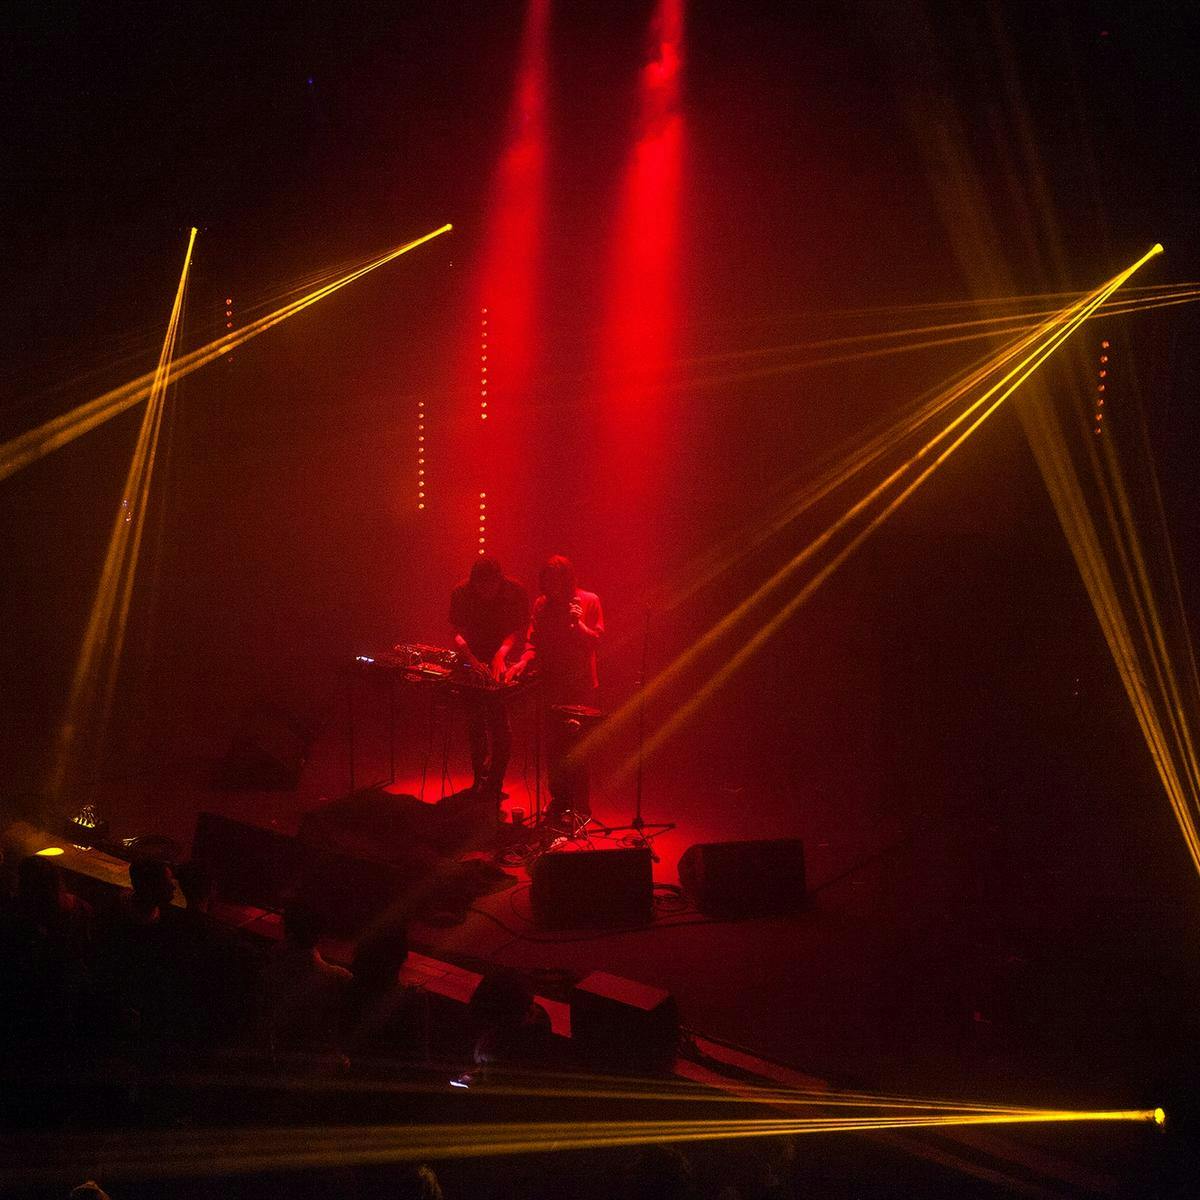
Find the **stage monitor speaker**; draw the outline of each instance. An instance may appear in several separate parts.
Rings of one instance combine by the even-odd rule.
[[[393,865],[315,847],[287,835],[210,813],[198,815],[192,857],[211,871],[219,900],[277,911],[298,899],[321,915],[329,935],[352,938],[387,912],[401,919],[410,915],[411,901],[425,883],[425,871],[407,871]]]
[[[531,901],[535,926],[547,930],[630,927],[648,925],[653,917],[653,887],[650,850],[643,848],[546,853],[537,860],[532,871]]]
[[[680,1025],[677,1005],[671,994],[661,989],[602,972],[592,972],[573,989],[570,995],[571,1041],[587,1065],[602,1073],[654,1074],[670,1070],[674,1063],[679,1040]]]
[[[218,897],[226,902],[273,910],[278,909],[297,893],[303,873],[304,849],[292,836],[207,812],[198,814],[191,857],[212,872]]]
[[[497,825],[498,805],[495,797],[464,792],[445,797],[437,803],[425,803],[413,795],[393,793],[379,786],[353,792],[309,812],[300,819],[299,838],[314,846],[406,866],[435,852],[449,854],[494,845]]]
[[[741,917],[783,914],[798,911],[805,904],[806,892],[803,842],[797,838],[698,844],[689,847],[679,861],[679,878],[685,897],[704,914],[722,917]]]
[[[319,914],[329,935],[337,938],[354,939],[375,923],[390,922],[406,924],[413,914],[414,898],[422,893],[426,878],[391,864],[339,853],[305,847],[305,861],[297,896],[307,907]]]
[[[279,706],[267,703],[257,703],[242,713],[219,773],[219,784],[228,790],[249,789],[290,791],[296,788],[313,739],[313,732],[303,721]]]

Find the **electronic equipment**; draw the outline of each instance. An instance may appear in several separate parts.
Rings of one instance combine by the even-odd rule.
[[[524,676],[514,684],[507,684],[494,678],[458,652],[450,649],[415,643],[400,643],[390,649],[355,656],[354,667],[364,673],[384,676],[405,684],[416,685],[427,684],[440,685],[439,689],[451,694],[475,694],[483,692],[502,694],[507,698],[527,689],[533,681],[533,675]]]

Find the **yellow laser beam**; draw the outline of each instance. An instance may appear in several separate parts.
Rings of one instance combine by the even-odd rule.
[[[0,1183],[13,1186],[55,1182],[95,1160],[101,1148],[109,1177],[160,1178],[301,1169],[418,1160],[456,1159],[699,1141],[975,1126],[1117,1122],[1161,1124],[1157,1110],[1047,1110],[1016,1114],[963,1112],[932,1116],[863,1115],[785,1119],[533,1122],[403,1125],[141,1131],[137,1134],[76,1135],[24,1139],[9,1152],[25,1156],[0,1165]]]
[[[815,479],[787,498],[783,505],[753,529],[740,529],[696,557],[670,591],[649,601],[651,608],[658,611],[674,609],[734,566],[748,558],[763,544],[880,458],[886,450],[903,439],[910,432],[909,416],[903,414],[878,432],[859,442]],[[1123,306],[1119,301],[1107,302],[1090,318],[1127,315],[1164,307],[1193,303],[1200,299],[1198,291],[1184,293],[1178,298],[1138,300]],[[943,390],[933,397],[924,396],[905,413],[919,412],[921,421],[933,420],[958,394]],[[973,334],[964,338],[938,339],[940,343],[974,340],[991,334]],[[813,360],[808,363],[790,364],[789,371],[822,364],[825,360]],[[991,361],[991,356],[986,356],[961,374],[966,379],[972,370]],[[888,348],[885,354],[922,346]],[[842,362],[859,356],[839,356]]]
[[[835,460],[835,464],[789,497],[780,508],[754,529],[738,531],[698,556],[683,573],[683,579],[669,593],[652,599],[651,607],[657,610],[673,609],[737,564],[753,554],[756,549],[877,460],[891,447],[910,434],[915,422],[910,413],[916,411],[920,422],[929,422],[962,393],[942,390],[931,398],[924,395],[918,403],[864,442],[860,440],[850,452]],[[1127,306],[1104,304],[1089,320],[1101,316],[1121,316],[1157,308],[1196,302],[1200,297],[1198,292],[1186,293],[1180,298],[1136,301]],[[834,360],[817,359],[804,363],[792,363],[784,369],[789,372],[823,364]],[[993,336],[987,333],[952,339],[938,339],[938,345]],[[923,348],[919,346],[891,347],[877,353],[891,353]],[[995,361],[989,356],[984,356],[973,368]],[[837,362],[858,359],[858,355],[837,356]],[[970,387],[970,368],[961,375]]]
[[[52,419],[0,446],[0,481],[147,398],[156,377],[155,370],[104,393],[68,412]],[[174,378],[180,379],[223,356],[270,329],[353,282],[451,230],[453,225],[447,224],[389,251],[234,331],[180,357],[173,369]]]
[[[684,389],[714,388],[731,384],[774,378],[812,369],[856,363],[996,338],[1002,332],[1014,333],[1037,328],[1036,324],[1028,323],[1006,330],[990,321],[987,328],[967,333],[948,334],[943,336],[915,338],[899,344],[876,346],[864,349],[851,349],[831,354],[818,354],[786,362],[753,367],[742,370],[696,376],[679,381],[672,386]],[[1193,302],[1200,298],[1200,292],[1188,291],[1177,295],[1169,293],[1162,299],[1148,299],[1144,302],[1134,301],[1095,316],[1111,316]],[[847,346],[879,340],[886,335],[878,333],[844,339]],[[821,343],[797,344],[796,348],[817,347]]]
[[[1164,550],[1154,558],[1168,585],[1165,601],[1160,599],[1113,438],[1104,438],[1100,446],[1085,434],[1086,460],[1095,499],[1091,505],[1059,421],[1039,406],[1022,405],[1020,409],[1027,436],[1160,781],[1167,796],[1194,868],[1200,873],[1200,767],[1192,725],[1200,693],[1196,663],[1160,493],[1147,446],[1144,466],[1152,486],[1153,512]],[[1167,614],[1172,608],[1180,644],[1173,649],[1167,627]],[[1176,671],[1175,656],[1181,660],[1183,671]]]
[[[960,309],[997,308],[1006,306],[1023,305],[1038,301],[1070,301],[1088,295],[1086,290],[1074,289],[987,297],[962,297],[951,300],[923,301],[892,305],[880,305],[822,311],[818,315],[812,310],[794,310],[790,312],[741,317],[730,323],[745,324],[761,324],[772,322],[810,321],[815,316],[841,318],[939,311],[952,311]],[[1200,288],[1199,280],[1147,285],[1136,285],[1123,289],[1131,295],[1138,295],[1179,288]]]
[[[940,338],[928,341],[933,335],[972,329],[984,329],[980,336],[1005,334],[1013,326],[1026,322],[1020,328],[1034,328],[1038,320],[1055,316],[1060,310],[1055,308],[923,325],[884,329],[861,333],[761,347],[752,347],[709,354],[683,360],[681,364],[686,366],[853,346],[871,342],[910,339],[909,343],[894,350],[913,350],[946,343]],[[1200,287],[1174,288],[1139,299],[1123,298],[1119,303],[1136,308],[1141,306],[1154,307],[1173,300],[1186,301],[1200,296]],[[1097,313],[1098,317],[1112,314],[1107,302]]]
[[[99,580],[75,666],[64,718],[58,730],[56,760],[50,783],[51,796],[60,795],[70,772],[78,734],[85,719],[90,721],[92,734],[101,735],[110,716],[139,554],[162,413],[197,231],[192,227],[160,355],[149,386],[148,401],[111,533]]]
[[[684,725],[810,598],[871,534],[943,464],[991,414],[1072,334],[1101,301],[1097,299],[1071,318],[962,413],[955,417],[940,433],[864,498],[846,510],[845,514],[792,560],[787,575],[825,546],[833,536],[921,460],[926,457],[941,440],[991,399],[991,403],[911,481],[770,620],[751,637],[693,696],[656,730],[641,752],[650,755]],[[1103,295],[1108,295],[1153,256],[1163,251],[1158,243],[1147,254],[1102,289]],[[623,764],[619,777],[626,777],[636,767],[637,755],[630,755]]]
[[[648,1103],[754,1104],[773,1107],[886,1109],[892,1111],[1010,1114],[1036,1114],[1045,1108],[953,1099],[920,1098],[819,1087],[807,1088],[758,1086],[745,1084],[732,1091],[682,1081],[642,1080],[574,1073],[535,1072],[528,1075],[487,1081],[487,1094],[531,1098],[638,1101]],[[296,1063],[299,1073],[252,1077],[254,1087],[270,1090],[386,1094],[445,1094],[445,1084],[440,1080],[390,1078],[384,1079],[318,1075]],[[231,1072],[199,1074],[172,1073],[163,1082],[187,1088],[222,1088],[246,1085],[248,1076]],[[261,1064],[261,1057],[253,1056],[250,1065]]]
[[[958,449],[1083,321],[1087,315],[1077,315],[986,392],[963,413],[958,415],[935,440],[925,445],[882,484],[850,508],[837,522],[806,547],[792,562],[797,566],[814,556],[851,517],[860,515],[867,505],[929,453],[937,441],[956,428],[987,401],[995,396],[983,411],[874,517],[819,571],[704,684],[699,691],[669,717],[646,743],[641,753],[652,754],[684,725],[787,622],[858,548],[858,547]],[[625,778],[637,765],[637,755],[631,755],[624,763],[617,778]],[[1141,259],[1129,273],[1141,266],[1158,248]],[[1108,285],[1115,290],[1119,282]]]
[[[615,736],[642,707],[710,647],[730,632],[785,582],[908,473],[998,391],[1004,391],[1000,400],[985,412],[985,417],[1031,373],[1021,373],[1031,361],[1036,366],[1148,260],[1163,251],[1157,244],[1130,267],[1010,345],[943,395],[937,395],[927,408],[910,420],[909,433],[919,430],[929,417],[943,411],[1016,358],[1018,362],[880,483],[855,502],[810,543],[659,673],[638,696],[633,697],[579,743],[575,752],[580,758]],[[683,725],[765,640],[761,630],[655,733],[645,749],[650,753]],[[769,638],[879,524],[875,522],[819,573],[767,628]],[[883,449],[894,443],[891,435],[885,435]],[[944,461],[945,455],[935,458],[933,468]],[[928,471],[920,476],[916,487],[928,477]],[[1015,376],[1018,382],[1003,390]],[[969,427],[968,433],[978,426],[978,421]],[[628,771],[629,759],[621,771]]]

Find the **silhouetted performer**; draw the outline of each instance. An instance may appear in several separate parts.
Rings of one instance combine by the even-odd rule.
[[[590,811],[586,766],[567,757],[580,731],[581,721],[561,709],[576,707],[598,715],[597,646],[605,631],[600,597],[577,586],[573,563],[561,555],[549,557],[539,576],[541,593],[534,603],[526,651],[507,675],[513,681],[529,670],[536,670],[549,711],[547,726],[547,750],[549,785],[552,799],[547,814],[552,820],[568,809],[585,817]]]
[[[484,554],[473,563],[468,580],[454,588],[451,596],[450,622],[455,632],[455,645],[468,661],[500,683],[506,679],[509,656],[522,649],[529,620],[529,599],[522,585],[504,575],[498,560]],[[510,720],[501,694],[483,691],[468,699],[468,729],[475,790],[500,796],[511,750],[512,738]]]

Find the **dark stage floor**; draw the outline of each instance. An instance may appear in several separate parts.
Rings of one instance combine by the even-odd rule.
[[[805,841],[811,902],[798,916],[720,921],[665,903],[651,928],[628,932],[538,932],[531,921],[528,877],[518,868],[519,885],[479,900],[459,925],[415,927],[414,943],[432,955],[470,965],[502,962],[533,973],[541,993],[550,996],[594,968],[666,988],[677,997],[687,1027],[840,1085],[896,1094],[1069,1108],[1166,1108],[1187,1125],[1197,1032],[1200,955],[1194,920],[1200,893],[1162,796],[1097,795],[1088,787],[1070,788],[1056,772],[1014,797],[932,794],[922,798],[800,795],[785,822],[733,774],[664,778],[652,768],[645,781],[646,818],[677,823],[657,841],[656,883],[676,883],[678,856],[695,841],[798,835]],[[211,759],[180,753],[168,770],[146,772],[112,799],[120,834],[154,829],[188,844],[196,812],[207,809],[292,833],[304,812],[348,790],[346,747],[340,730],[318,739],[295,792],[221,791],[209,786]],[[1043,1129],[1016,1134],[1021,1145],[1062,1153],[1106,1183],[1078,1190],[1136,1195],[1157,1157],[1140,1130]],[[621,822],[632,814],[631,786],[596,790],[594,805],[599,820]],[[358,746],[357,784],[386,779],[389,767],[383,741]],[[518,747],[505,808],[533,808],[532,779]],[[418,791],[422,746],[399,749],[396,790]],[[464,757],[452,741],[448,790],[467,784]],[[438,797],[440,764],[427,775],[427,800]]]

